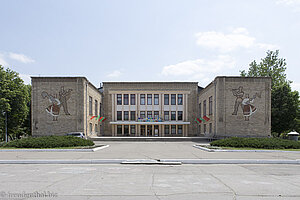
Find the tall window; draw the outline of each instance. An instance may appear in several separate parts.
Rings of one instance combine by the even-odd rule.
[[[159,94],[154,94],[154,105],[159,105]]]
[[[166,134],[168,134],[166,135],[170,134],[169,125],[165,125],[165,131],[164,129],[165,133]]]
[[[147,118],[152,118],[152,111],[147,111]]]
[[[91,135],[92,131],[92,123],[89,123],[89,132]]]
[[[130,128],[130,134],[131,136],[135,136],[136,132],[135,129],[136,131],[136,126],[135,125],[131,125]]]
[[[164,111],[164,119],[165,121],[169,121],[169,111]]]
[[[176,105],[176,94],[171,94],[171,105]]]
[[[171,118],[172,122],[174,120],[176,120],[176,111],[171,111]]]
[[[157,119],[159,118],[159,111],[154,111],[154,118]]]
[[[117,94],[117,105],[122,105],[122,94]]]
[[[178,134],[182,135],[182,131],[183,127],[182,125],[178,125]]]
[[[212,133],[212,123],[209,123],[209,133]]]
[[[152,105],[152,94],[147,94],[147,105]]]
[[[205,123],[203,129],[205,135],[206,132],[206,125]]]
[[[127,94],[125,94],[123,95],[124,99],[124,105],[129,105],[129,95]]]
[[[204,100],[203,103],[203,116],[206,116],[206,100]]]
[[[210,96],[209,99],[209,115],[212,115],[212,96]]]
[[[89,96],[89,115],[93,115],[92,106],[92,98],[93,97]]]
[[[140,111],[140,118],[142,118],[142,119],[146,117],[145,115],[145,111]]]
[[[183,94],[178,94],[178,105],[183,105]]]
[[[181,121],[183,120],[183,111],[178,111],[178,120]]]
[[[164,105],[169,105],[169,94],[164,94]]]
[[[125,136],[129,136],[129,125],[124,125],[124,134]]]
[[[98,131],[98,127],[96,123],[95,125],[95,133],[99,132]]]
[[[100,117],[102,113],[101,111],[102,107],[102,103],[100,103],[99,106],[99,113]]]
[[[117,111],[117,120],[120,121],[122,120],[122,111]]]
[[[129,120],[129,111],[124,111],[124,120]]]
[[[95,100],[95,116],[98,116],[98,102],[99,101]]]
[[[201,106],[202,106],[201,102],[199,105],[199,115],[201,118],[202,114],[201,116],[202,110],[201,112],[202,108]]]
[[[135,105],[135,94],[130,94],[130,103],[131,105]]]
[[[176,134],[176,125],[171,125],[171,134]]]
[[[145,94],[141,94],[140,97],[140,105],[145,105]]]
[[[122,125],[117,125],[117,134],[118,136],[122,135]]]
[[[130,119],[131,121],[135,121],[135,113],[137,112],[133,111],[130,111]]]

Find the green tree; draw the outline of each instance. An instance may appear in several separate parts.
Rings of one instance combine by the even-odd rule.
[[[0,140],[4,140],[5,126],[5,118],[2,112],[7,112],[8,124],[8,132],[10,139],[14,139],[19,138],[23,135],[29,133],[30,127],[28,129],[28,124],[25,124],[27,117],[28,119],[30,100],[30,89],[29,91],[30,86],[26,86],[23,81],[16,72],[9,69],[5,69],[0,64],[0,113],[1,111],[0,120],[0,129],[1,133]]]
[[[297,128],[297,117],[299,102],[299,93],[296,91],[292,92],[290,85],[291,81],[287,80],[285,70],[286,72],[286,66],[287,64],[285,58],[279,58],[279,50],[274,51],[267,51],[267,55],[258,64],[255,60],[249,64],[249,71],[240,71],[241,76],[256,77],[272,77],[272,90],[271,105],[272,109],[271,122],[272,131],[277,137],[280,133],[292,130]]]

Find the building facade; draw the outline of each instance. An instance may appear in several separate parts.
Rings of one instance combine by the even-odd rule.
[[[102,137],[107,136],[156,137],[192,137],[196,136],[219,137],[239,136],[246,137],[266,137],[270,135],[271,129],[271,78],[227,77],[217,77],[205,88],[199,87],[197,82],[104,82],[100,88],[96,88],[84,77],[32,77],[32,132],[34,136],[49,135],[55,134],[60,135],[71,132],[82,132],[88,137],[98,136]]]

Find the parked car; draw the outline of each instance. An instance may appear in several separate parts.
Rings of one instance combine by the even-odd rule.
[[[72,136],[76,137],[85,138],[85,137],[84,133],[80,132],[73,132],[65,134],[68,136]]]

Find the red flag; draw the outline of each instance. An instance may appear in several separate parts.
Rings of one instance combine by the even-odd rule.
[[[198,118],[197,119],[197,120],[200,124],[202,121]]]
[[[206,116],[203,116],[203,119],[205,119],[205,121],[209,121],[211,119]]]
[[[93,116],[89,119],[92,119],[96,117],[97,116]]]

